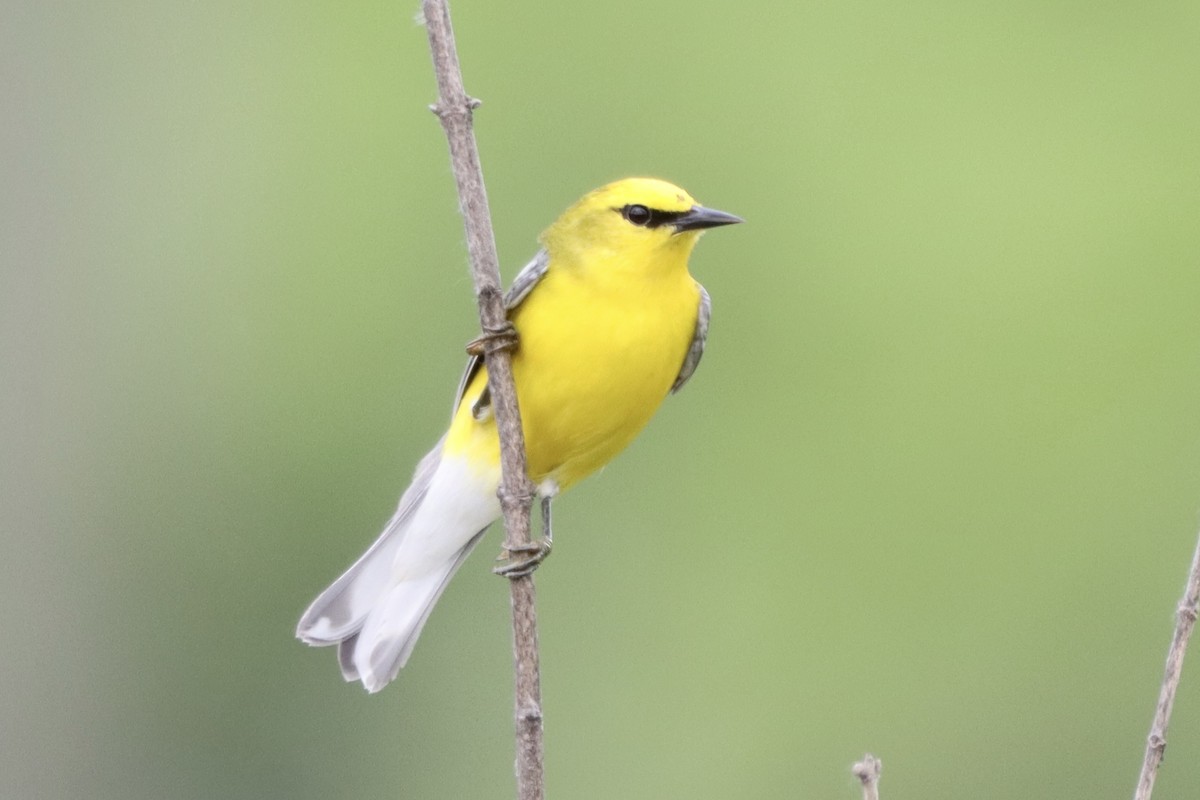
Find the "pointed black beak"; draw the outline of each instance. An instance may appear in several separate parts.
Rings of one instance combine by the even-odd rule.
[[[685,231],[705,229],[744,222],[743,218],[718,210],[708,208],[695,204],[692,208],[682,214],[672,222],[676,233],[681,233]]]

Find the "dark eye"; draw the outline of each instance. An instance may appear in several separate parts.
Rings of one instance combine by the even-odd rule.
[[[622,216],[631,223],[638,226],[645,226],[652,220],[652,213],[646,206],[635,204],[623,207],[622,212]]]

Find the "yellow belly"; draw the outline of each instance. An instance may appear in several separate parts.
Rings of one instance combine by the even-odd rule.
[[[655,276],[631,286],[624,280],[617,286],[586,281],[570,272],[550,272],[511,316],[521,338],[512,363],[524,429],[530,477],[537,483],[549,478],[564,489],[604,465],[629,444],[657,410],[678,375],[694,333],[699,303],[699,289],[684,268],[674,274]],[[485,385],[487,371],[481,370],[465,393],[445,444],[448,452],[466,451],[471,461],[486,469],[495,469],[500,459],[494,420],[474,421],[470,409]]]

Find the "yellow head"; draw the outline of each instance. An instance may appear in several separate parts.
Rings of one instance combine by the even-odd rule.
[[[631,262],[631,266],[664,262],[669,264],[686,259],[700,234],[707,228],[742,222],[737,216],[698,205],[686,191],[665,181],[649,178],[630,178],[611,183],[589,193],[567,210],[540,238],[555,263],[589,263],[595,260],[607,261],[615,258]]]

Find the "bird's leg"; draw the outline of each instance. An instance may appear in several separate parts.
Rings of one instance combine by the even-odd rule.
[[[507,349],[515,349],[519,341],[519,335],[511,321],[505,320],[500,326],[484,325],[481,335],[468,342],[465,349],[467,354],[475,358],[483,358],[489,353]],[[490,414],[491,396],[490,386],[486,384],[472,407],[472,415],[476,421],[482,421]]]
[[[511,579],[519,578],[532,574],[551,553],[553,543],[551,519],[551,502],[554,494],[547,494],[542,497],[541,504],[542,526],[542,538],[538,541],[508,549],[507,555],[496,558],[501,563],[492,570],[495,574]]]

